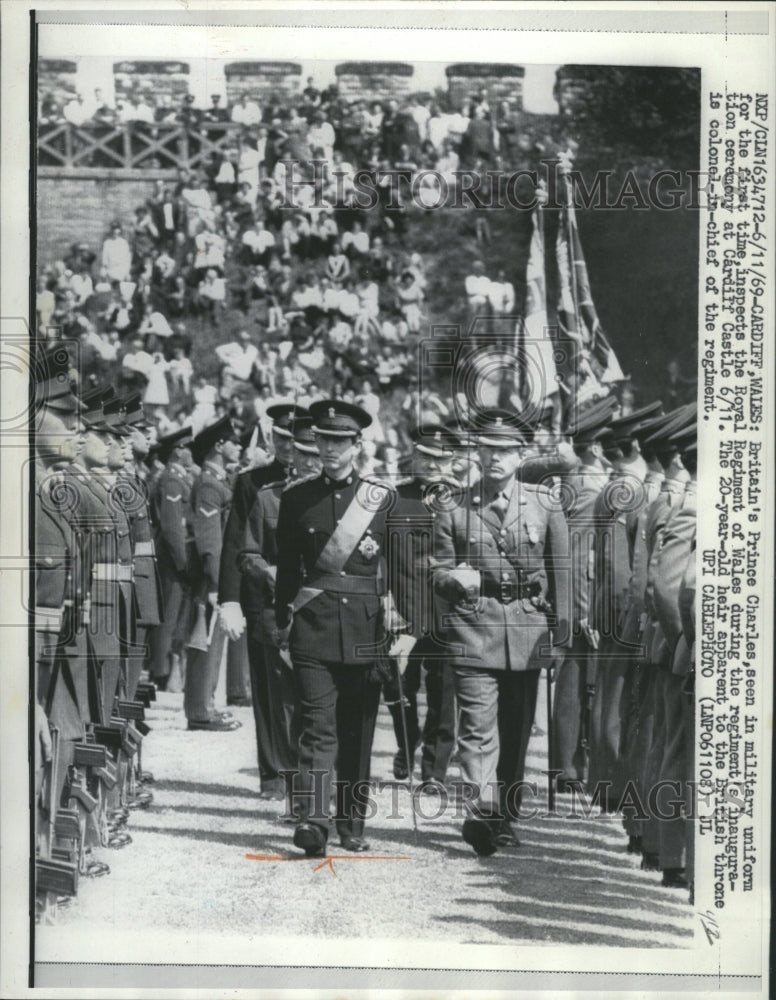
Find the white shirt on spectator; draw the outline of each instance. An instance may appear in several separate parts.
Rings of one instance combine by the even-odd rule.
[[[77,305],[82,305],[93,293],[93,285],[91,277],[88,273],[76,273],[71,277],[70,286],[76,297]]]
[[[488,299],[492,282],[487,276],[471,274],[465,278],[465,290],[471,304],[484,304]]]
[[[233,106],[231,113],[231,118],[232,122],[246,125],[257,125],[261,123],[262,117],[261,110],[258,104],[249,100],[243,105],[240,101]]]
[[[244,381],[248,381],[251,375],[253,367],[259,355],[258,348],[253,344],[242,345],[236,342],[233,342],[217,346],[215,350],[216,355],[224,366],[223,373]]]
[[[490,288],[488,292],[488,299],[493,309],[498,312],[507,313],[511,312],[514,306],[515,300],[515,294],[513,285],[508,282],[491,282]]]
[[[122,282],[129,279],[132,258],[129,244],[125,238],[121,236],[109,237],[104,241],[102,248],[102,266],[107,272],[110,280]]]
[[[122,361],[122,366],[129,370],[137,372],[148,378],[150,372],[154,364],[152,356],[147,352],[142,349],[134,353],[129,353],[125,355]]]
[[[226,297],[226,289],[225,282],[223,278],[216,277],[211,280],[207,278],[199,283],[198,290],[200,296],[207,298],[213,301],[224,301]]]
[[[225,262],[225,242],[223,237],[216,233],[207,231],[202,231],[195,237],[195,244],[197,248],[194,265],[196,269],[211,267],[223,269]]]
[[[243,235],[242,240],[243,244],[248,246],[256,255],[261,255],[268,249],[275,246],[275,240],[274,235],[268,230],[262,229],[260,230],[247,230]]]
[[[344,251],[351,245],[358,253],[365,254],[368,252],[370,243],[368,233],[364,231],[356,233],[348,231],[342,234],[341,242]]]

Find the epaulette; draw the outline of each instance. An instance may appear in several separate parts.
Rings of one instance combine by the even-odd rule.
[[[276,489],[279,487],[285,488],[290,484],[285,480],[280,480],[262,485],[259,489],[259,492]],[[298,479],[293,481],[293,485],[303,480],[301,480]]]
[[[300,485],[318,478],[319,473],[313,473],[303,477],[299,477],[286,482],[283,489],[283,492]]]

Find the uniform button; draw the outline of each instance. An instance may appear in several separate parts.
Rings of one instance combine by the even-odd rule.
[[[510,580],[510,574],[507,572],[503,572],[502,575],[502,581],[507,582]]]
[[[341,569],[340,574],[343,577],[347,576],[346,575],[346,571],[342,570]]]
[[[315,529],[312,527],[309,528],[308,529],[308,533],[309,533],[313,534]]]
[[[506,530],[502,529],[501,529],[499,533],[501,537],[505,537],[506,535]]]
[[[345,597],[342,598],[342,603],[346,605],[348,603],[348,599]]]
[[[335,498],[336,500],[340,500],[341,498],[341,494],[337,493],[335,493]]]

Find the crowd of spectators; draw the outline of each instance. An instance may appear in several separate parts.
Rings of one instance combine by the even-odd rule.
[[[278,398],[295,398],[304,404],[331,393],[364,404],[376,417],[370,432],[376,446],[390,452],[407,444],[404,424],[384,415],[403,414],[409,427],[416,417],[417,345],[427,314],[427,263],[407,242],[407,213],[424,210],[409,195],[410,181],[380,180],[379,172],[431,167],[452,177],[462,163],[484,168],[521,144],[517,120],[508,103],[493,115],[484,94],[475,94],[463,109],[448,113],[423,96],[382,102],[342,101],[335,85],[319,92],[310,80],[298,99],[271,100],[263,108],[247,95],[227,109],[216,94],[207,110],[196,109],[189,95],[176,107],[167,95],[153,103],[142,93],[109,107],[98,90],[90,104],[80,94],[61,109],[47,94],[41,105],[39,123],[105,126],[121,122],[202,124],[232,121],[234,138],[198,170],[179,166],[175,182],[155,180],[150,198],[134,210],[134,218],[112,221],[101,247],[77,242],[61,260],[40,262],[36,305],[38,329],[43,336],[60,336],[80,343],[79,369],[93,384],[116,383],[125,391],[139,391],[160,435],[192,421],[196,430],[227,411],[249,434],[255,425],[261,430],[266,406]],[[514,289],[502,274],[466,284],[466,296],[484,295],[493,308],[508,312],[514,304]],[[356,170],[372,170],[378,195],[374,208],[360,208],[353,183]],[[210,356],[210,343],[220,372],[216,380],[194,369],[192,357]],[[422,403],[436,418],[449,411],[449,400]]]

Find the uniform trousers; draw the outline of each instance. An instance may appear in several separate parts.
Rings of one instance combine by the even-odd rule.
[[[673,674],[667,669],[661,667],[657,682],[660,693],[660,702],[658,710],[662,712],[662,725],[664,736],[659,768],[659,781],[664,784],[657,795],[656,802],[659,809],[658,824],[658,849],[660,870],[685,868],[686,825],[680,810],[680,802],[683,806],[684,787],[687,777],[685,743],[684,677]]]
[[[190,647],[187,654],[187,663],[184,690],[184,709],[187,720],[201,722],[206,721],[212,717],[215,711],[214,699],[226,642],[226,635],[220,623],[216,622],[208,649],[202,650]],[[217,614],[212,608],[210,614]]]
[[[268,638],[267,620],[263,624],[259,621],[249,622],[246,633],[250,672],[250,681],[257,742],[257,751],[261,791],[273,793],[285,791],[286,781],[282,772],[295,770],[298,764],[299,708],[293,669],[282,659],[277,648]]]
[[[162,680],[168,677],[171,669],[170,654],[180,652],[188,637],[185,633],[189,624],[190,601],[179,576],[172,567],[161,561],[159,562],[160,583],[164,601],[164,621],[151,632],[150,645],[150,671],[152,678]]]
[[[560,772],[559,780],[574,781],[585,780],[586,754],[581,744],[583,729],[583,718],[586,711],[586,686],[595,666],[594,653],[583,636],[576,636],[556,676],[553,707],[553,738],[551,767]]]
[[[371,663],[341,664],[318,660],[297,658],[293,662],[300,704],[301,730],[299,742],[299,772],[294,784],[293,806],[301,821],[317,825],[327,838],[329,826],[329,805],[335,768],[338,780],[336,826],[339,837],[362,836],[369,807],[368,790],[372,745],[380,695],[380,684],[371,677]]]
[[[421,731],[418,717],[417,697],[421,681],[421,666],[425,666],[426,702],[426,715],[422,731],[421,776],[424,782],[433,779],[443,782],[454,747],[456,716],[454,685],[452,670],[440,660],[425,660],[429,644],[422,639],[415,644],[402,677],[402,689],[405,699],[405,714],[410,754],[414,756],[415,750],[421,739]],[[392,717],[397,746],[402,753],[404,749],[404,731],[399,698],[399,683],[392,677],[383,687],[384,698]]]
[[[474,794],[470,804],[474,815],[488,819],[517,819],[523,791],[515,786],[524,779],[526,754],[537,701],[539,671],[488,670],[455,665],[453,669],[455,691],[459,712],[458,750],[463,778]]]
[[[227,702],[231,702],[250,698],[250,671],[248,661],[248,645],[247,636],[245,632],[238,640],[229,642],[227,653],[226,676],[226,690]]]
[[[695,732],[695,690],[691,690],[683,695],[682,702],[684,741],[685,782],[684,787],[685,822],[685,875],[689,882],[694,882],[696,812],[698,808],[697,796],[695,792]],[[692,688],[692,679],[684,677],[686,691],[688,679]]]
[[[646,808],[647,800],[646,779],[646,762],[651,743],[654,720],[654,687],[656,671],[640,663],[631,662],[627,673],[623,697],[625,717],[623,724],[620,787],[624,788],[627,782],[631,782],[641,804]],[[625,831],[629,836],[642,837],[644,821],[638,810],[624,805],[622,812]]]
[[[605,637],[596,656],[597,664],[594,696],[592,702],[589,739],[590,747],[588,777],[588,791],[593,792],[597,783],[609,782],[607,797],[610,802],[617,802],[623,793],[621,756],[623,724],[626,707],[624,701],[625,682],[633,650],[625,648],[615,637]]]

